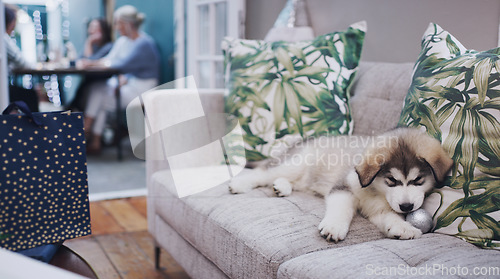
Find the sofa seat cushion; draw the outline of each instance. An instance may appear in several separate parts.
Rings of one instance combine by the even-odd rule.
[[[188,242],[216,265],[231,278],[274,278],[281,263],[299,256],[316,251],[347,246],[384,237],[377,228],[364,218],[356,216],[347,238],[338,244],[326,242],[319,234],[317,227],[325,210],[322,198],[295,191],[291,196],[284,198],[275,197],[273,191],[268,188],[258,188],[246,194],[236,195],[230,194],[226,183],[201,193],[179,199],[176,195],[171,175],[168,170],[156,172],[152,177],[153,186],[150,190],[148,201],[153,202],[156,213]],[[162,238],[157,234],[156,238]]]
[[[278,278],[345,278],[403,278],[417,276],[424,278],[463,278],[472,275],[498,276],[498,265],[500,258],[498,251],[481,249],[454,237],[432,233],[418,239],[405,241],[389,239],[384,239],[336,249],[325,250],[297,257],[281,265],[278,272]]]

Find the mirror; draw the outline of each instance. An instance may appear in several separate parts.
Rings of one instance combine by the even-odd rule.
[[[3,2],[18,6],[17,23],[14,35],[26,59],[31,62],[60,61],[64,55],[64,45],[69,39],[69,27],[70,25],[68,17],[68,0],[6,0]]]

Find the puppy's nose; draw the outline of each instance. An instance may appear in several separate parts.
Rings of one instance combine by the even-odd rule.
[[[400,207],[401,211],[406,212],[410,212],[413,208],[414,205],[411,203],[402,203],[404,204],[400,204]]]

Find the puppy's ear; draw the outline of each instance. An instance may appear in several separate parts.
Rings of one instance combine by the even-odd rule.
[[[363,161],[363,162],[355,167],[356,172],[358,176],[360,183],[363,188],[366,187],[371,184],[381,168],[381,165],[375,162],[370,162],[366,160]]]
[[[434,176],[435,180],[439,183],[443,181],[446,177],[449,171],[453,167],[454,162],[442,147],[440,142],[436,139],[430,136],[425,133],[420,134],[422,135],[413,138],[413,146],[415,150],[417,156],[425,160],[430,166]]]
[[[435,153],[432,153],[430,149],[425,154],[421,155],[424,160],[430,165],[435,179],[437,183],[443,182],[452,166],[453,166],[454,162],[443,149],[439,145],[440,149],[434,149]]]
[[[371,184],[377,175],[380,171],[382,167],[389,159],[391,147],[394,145],[394,138],[388,137],[377,137],[373,143],[369,147],[365,149],[361,163],[355,166],[356,173],[358,174],[359,180],[362,187],[366,187]]]

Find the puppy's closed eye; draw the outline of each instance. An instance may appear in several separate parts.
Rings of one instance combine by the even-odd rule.
[[[385,180],[386,184],[390,187],[394,187],[402,185],[402,182],[398,180],[391,176],[387,176]]]
[[[423,176],[419,176],[413,180],[409,181],[408,185],[420,186],[424,184],[425,182],[425,177]]]

